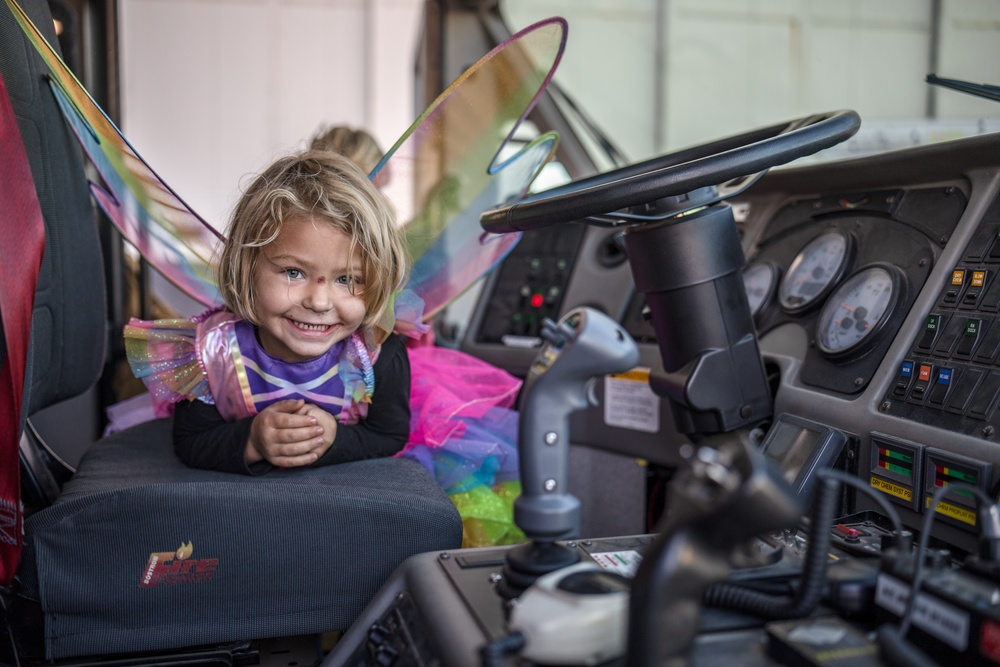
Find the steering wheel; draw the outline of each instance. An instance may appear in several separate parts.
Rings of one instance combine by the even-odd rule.
[[[579,180],[523,199],[512,205],[487,211],[481,215],[481,225],[486,232],[501,233],[531,230],[599,215],[673,196],[679,196],[766,170],[835,145],[854,135],[860,126],[860,116],[850,109],[806,117],[739,134]]]

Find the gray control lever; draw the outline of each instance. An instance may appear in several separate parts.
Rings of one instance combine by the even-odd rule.
[[[594,309],[583,307],[569,311],[558,324],[546,319],[541,333],[546,341],[532,365],[524,384],[520,406],[519,461],[522,493],[514,502],[514,520],[530,541],[507,551],[502,579],[497,586],[498,592],[507,599],[516,598],[541,576],[580,561],[578,552],[555,541],[578,537],[580,503],[568,490],[569,415],[593,402],[593,384],[597,378],[606,374],[630,370],[638,363],[639,353],[635,342],[614,320]]]
[[[541,334],[546,341],[532,365],[525,381],[520,406],[519,459],[522,493],[514,504],[514,521],[530,539],[543,542],[577,537],[579,529],[579,501],[567,491],[569,415],[594,401],[593,383],[603,375],[631,370],[639,361],[639,352],[636,343],[613,319],[592,308],[582,307],[570,311],[557,323],[546,319]]]

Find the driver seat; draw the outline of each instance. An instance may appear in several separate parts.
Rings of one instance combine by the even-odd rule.
[[[461,547],[462,522],[454,505],[422,465],[403,458],[375,459],[324,468],[277,471],[257,478],[188,468],[173,453],[170,418],[143,423],[92,443],[82,419],[76,434],[86,451],[72,475],[62,486],[53,450],[22,437],[22,483],[29,512],[24,525],[24,547],[12,594],[1,606],[12,628],[17,662],[160,652],[346,629],[401,562],[416,553]],[[0,67],[28,156],[45,223],[45,250],[34,306],[24,403],[30,421],[93,389],[104,367],[106,341],[121,332],[108,324],[101,246],[80,149],[61,116],[45,78],[46,68],[5,6],[0,7]],[[21,0],[22,7],[58,49],[46,0]]]

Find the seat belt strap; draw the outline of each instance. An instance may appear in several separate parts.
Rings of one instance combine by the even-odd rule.
[[[3,331],[6,356],[0,355],[0,585],[11,583],[18,567],[23,538],[20,486],[19,444],[22,425],[22,406],[30,326],[36,286],[44,248],[44,223],[27,156],[3,79],[0,74],[0,323]]]

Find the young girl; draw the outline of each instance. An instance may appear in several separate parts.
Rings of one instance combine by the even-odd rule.
[[[413,293],[399,292],[407,273],[407,254],[391,205],[357,166],[346,158],[330,152],[308,151],[280,159],[255,178],[236,206],[218,270],[219,286],[225,305],[190,320],[133,321],[125,328],[126,352],[134,373],[148,385],[161,415],[174,411],[174,441],[179,458],[192,467],[256,474],[272,469],[335,463],[396,454],[405,446],[409,432],[410,369],[406,350],[392,328],[418,331],[422,305]],[[402,310],[404,322],[394,322]]]
[[[132,321],[125,329],[126,350],[132,370],[149,388],[161,416],[173,411],[176,454],[189,466],[257,475],[275,468],[331,464],[372,457],[404,455],[417,460],[431,472],[456,504],[465,524],[465,547],[517,542],[524,538],[512,521],[512,503],[517,494],[516,414],[511,408],[521,383],[507,373],[452,349],[422,346],[407,350],[393,330],[418,335],[427,328],[420,324],[423,305],[414,293],[401,289],[407,273],[407,254],[390,204],[353,162],[333,152],[310,151],[278,160],[254,180],[236,207],[217,273],[225,306],[189,320]]]

